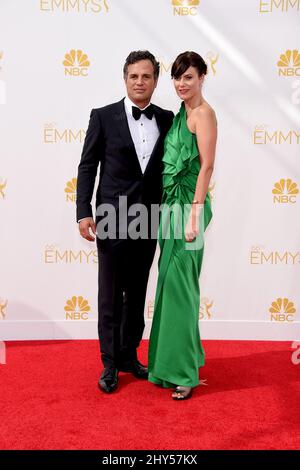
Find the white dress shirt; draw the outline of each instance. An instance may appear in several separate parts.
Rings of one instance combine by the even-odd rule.
[[[124,101],[126,114],[131,135],[135,148],[141,169],[142,173],[144,173],[148,163],[154,147],[159,136],[159,131],[155,117],[154,115],[151,120],[146,117],[145,114],[141,114],[141,117],[137,120],[135,120],[132,114],[132,106],[138,107],[129,99],[127,95]],[[148,106],[142,109],[146,109],[150,104]]]
[[[141,114],[141,117],[137,120],[134,119],[132,113],[132,106],[136,106],[126,95],[124,102],[125,107],[125,111],[128,123],[130,132],[135,148],[141,169],[142,173],[144,173],[157,140],[159,136],[159,130],[157,124],[154,114],[151,120],[146,117],[145,114]],[[83,218],[77,221],[79,223]],[[144,108],[145,110],[150,104]]]

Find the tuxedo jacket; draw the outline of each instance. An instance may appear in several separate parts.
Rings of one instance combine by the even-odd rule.
[[[82,152],[80,163],[78,167],[77,194],[77,221],[85,217],[92,217],[93,213],[91,203],[98,167],[100,163],[99,183],[96,193],[96,207],[103,203],[112,203],[118,212],[119,208],[119,196],[126,196],[128,207],[132,204],[141,203],[148,207],[152,204],[160,204],[162,193],[162,160],[164,149],[164,139],[172,123],[174,114],[153,104],[154,113],[160,134],[154,147],[144,174],[141,169],[129,128],[123,100],[91,111],[89,123]]]

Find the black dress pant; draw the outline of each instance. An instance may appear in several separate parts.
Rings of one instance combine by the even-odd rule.
[[[156,240],[148,239],[140,239],[134,240],[129,238],[125,240],[114,240],[111,244],[106,239],[104,251],[98,244],[99,272],[98,281],[99,285],[98,298],[98,328],[101,357],[104,367],[113,366],[117,367],[127,364],[137,358],[137,349],[142,338],[144,327],[144,309],[148,278],[156,247]]]

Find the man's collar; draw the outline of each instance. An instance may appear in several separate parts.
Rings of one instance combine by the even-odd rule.
[[[124,104],[128,113],[131,115],[132,115],[132,106],[138,107],[137,106],[137,105],[131,101],[129,97],[127,95],[124,100]],[[149,102],[149,103],[146,107],[142,108],[139,109],[143,110],[146,109],[149,105],[150,107],[151,102]]]

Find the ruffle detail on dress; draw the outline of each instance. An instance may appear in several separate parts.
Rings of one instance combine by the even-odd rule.
[[[195,188],[195,183],[199,173],[200,168],[199,153],[196,141],[195,135],[191,133],[187,126],[186,119],[186,114],[183,102],[179,112],[175,117],[171,128],[166,139],[163,161],[164,165],[163,175],[163,187],[167,195],[176,197],[181,199],[180,195],[181,189],[193,192]],[[197,162],[193,161],[197,159]]]

